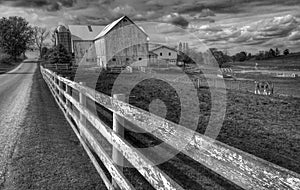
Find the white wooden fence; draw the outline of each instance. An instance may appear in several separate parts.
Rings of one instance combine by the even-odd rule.
[[[144,130],[150,132],[156,137],[176,149],[183,144],[187,144],[186,148],[181,152],[242,188],[247,189],[300,189],[300,175],[244,152],[217,141],[211,139],[193,131],[166,120],[153,115],[150,113],[98,92],[85,86],[56,75],[57,74],[41,66],[41,73],[48,86],[64,114],[90,158],[102,179],[108,189],[117,189],[116,183],[119,189],[130,190],[135,188],[122,173],[122,169],[116,165],[114,159],[110,157],[92,133],[86,126],[86,121],[93,125],[112,146],[122,154],[155,189],[176,189],[181,190],[183,188],[156,166],[153,166],[152,162],[135,148],[130,145],[121,135],[103,122],[86,107],[86,97],[98,103],[113,112],[116,116],[121,117],[135,124]],[[112,181],[108,178],[92,152],[96,153],[112,177]],[[71,93],[72,89],[79,92],[79,101],[72,97]],[[79,118],[72,108],[76,108],[80,113]],[[188,140],[185,137],[192,133],[193,138]]]

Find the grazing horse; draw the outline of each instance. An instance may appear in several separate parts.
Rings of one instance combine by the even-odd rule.
[[[255,94],[268,95],[272,95],[274,92],[274,86],[272,82],[266,81],[261,82],[259,81],[255,81]]]

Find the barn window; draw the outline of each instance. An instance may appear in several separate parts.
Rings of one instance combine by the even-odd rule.
[[[160,53],[160,57],[161,56],[164,54]]]
[[[170,51],[169,56],[171,56],[171,52]]]
[[[139,58],[139,60],[142,60],[142,58]]]
[[[126,57],[126,61],[129,61],[131,59],[127,58]]]
[[[116,58],[114,58],[111,60],[115,62],[116,60]]]

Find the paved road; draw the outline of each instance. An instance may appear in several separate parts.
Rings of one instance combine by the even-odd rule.
[[[30,91],[32,84],[33,75],[37,67],[33,59],[28,59],[18,67],[12,71],[6,74],[0,75],[0,187],[5,181],[5,175],[7,171],[7,167],[9,163],[10,157],[11,157],[18,138],[21,131],[20,125],[24,118],[26,113],[26,107],[28,103]]]
[[[33,59],[30,59],[8,74],[0,75],[0,190],[43,189],[77,189],[79,190],[105,189],[104,185],[95,169],[80,144],[76,136],[62,114],[57,105],[41,75],[37,66]]]

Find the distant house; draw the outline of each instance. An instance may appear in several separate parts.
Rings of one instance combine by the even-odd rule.
[[[126,16],[124,16],[119,19],[106,26],[98,36],[94,39],[95,43],[95,48],[97,56],[97,62],[99,66],[105,68],[109,67],[118,66],[124,67],[130,65],[134,63],[136,67],[137,66],[147,66],[148,64],[149,49],[148,46],[149,38],[143,29],[138,26]]]
[[[167,46],[160,46],[156,48],[151,50],[153,53],[158,55],[158,60],[163,60],[170,64],[176,64],[178,59],[178,51],[174,49]]]

